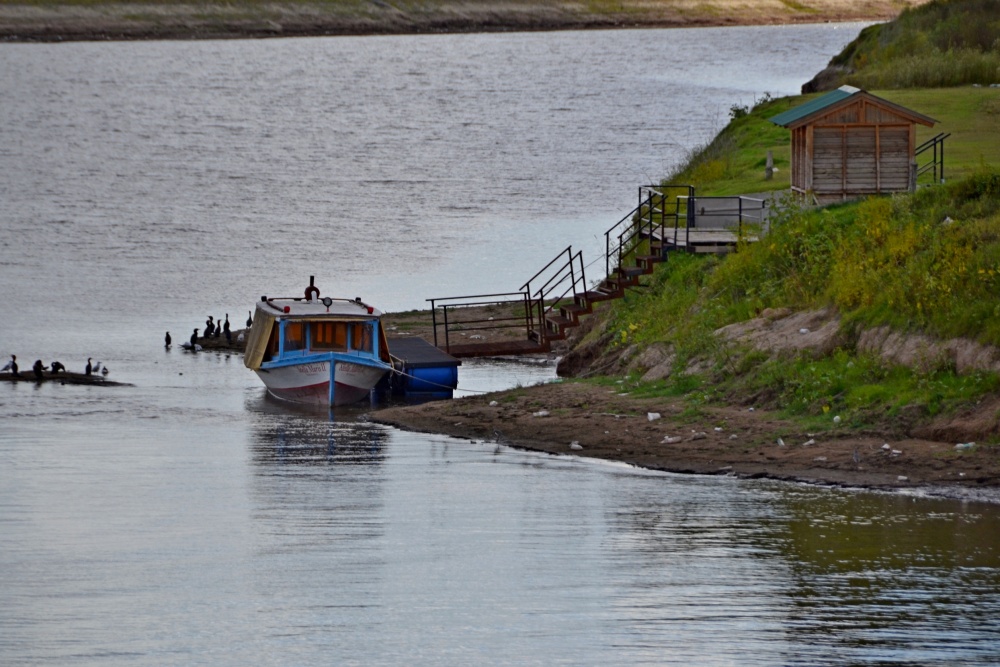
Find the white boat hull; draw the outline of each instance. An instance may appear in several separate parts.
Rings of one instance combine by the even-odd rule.
[[[255,371],[264,383],[271,394],[280,399],[306,404],[330,406],[329,385],[330,376],[329,361],[304,363],[267,369],[262,368]],[[368,397],[371,389],[380,381],[386,370],[362,364],[338,361],[335,368],[335,385],[332,405],[349,405]]]

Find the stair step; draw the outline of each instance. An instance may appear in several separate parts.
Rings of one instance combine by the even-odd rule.
[[[568,327],[576,326],[576,322],[568,318],[555,315],[547,315],[545,318],[546,324],[556,327],[561,331],[563,328]]]
[[[665,260],[664,256],[660,254],[661,255],[644,255],[636,258],[637,263],[641,266],[649,268],[651,270],[654,265]]]
[[[629,279],[635,278],[648,272],[645,268],[637,266],[638,267],[619,267],[617,270],[620,276]]]
[[[573,304],[560,307],[560,311],[563,317],[565,317],[571,320],[575,323],[577,322],[580,315],[591,313],[591,307],[575,303]]]
[[[613,295],[603,291],[587,291],[576,298],[584,300],[589,304],[611,299],[616,297]]]

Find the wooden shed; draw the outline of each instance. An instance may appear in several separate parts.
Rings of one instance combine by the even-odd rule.
[[[935,120],[851,86],[845,86],[773,117],[770,122],[791,129],[791,185],[793,191],[814,197],[817,202],[823,204],[873,194],[909,191],[915,189],[914,165],[916,144],[916,124],[933,127]]]

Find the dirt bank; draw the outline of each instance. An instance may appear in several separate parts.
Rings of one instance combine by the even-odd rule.
[[[556,454],[571,454],[626,462],[640,467],[673,472],[703,474],[728,474],[748,478],[764,478],[877,489],[922,488],[938,494],[966,497],[1000,498],[1000,447],[980,445],[956,450],[956,443],[909,438],[892,439],[878,433],[859,433],[837,428],[824,433],[810,433],[767,412],[743,407],[691,409],[678,400],[638,398],[629,394],[622,384],[618,389],[577,382],[565,382],[449,401],[381,410],[371,416],[375,421],[417,431],[442,433]],[[661,417],[651,421],[648,414],[657,413]]]
[[[193,3],[177,2],[123,2],[0,4],[0,41],[39,41],[251,38],[294,36],[435,33],[711,26],[887,20],[907,6],[921,4],[927,0],[805,0],[793,3],[786,0],[745,0],[736,4],[727,0],[628,0],[612,3],[547,2],[444,0],[415,3],[381,2],[325,2],[304,0],[297,2]]]

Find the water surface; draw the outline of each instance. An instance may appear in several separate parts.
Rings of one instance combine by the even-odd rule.
[[[637,185],[657,180],[724,124],[730,106],[764,94],[791,94],[857,33],[857,26],[234,41],[0,45],[0,276],[8,297],[0,324],[0,355],[17,354],[26,370],[37,357],[79,370],[91,356],[132,387],[0,385],[0,662],[6,665],[485,664],[996,665],[1000,635],[1000,516],[995,506],[754,482],[657,474],[606,463],[535,455],[477,442],[404,432],[368,422],[365,407],[316,413],[273,402],[236,355],[189,355],[161,347],[165,329],[182,341],[211,314],[241,321],[258,296],[300,294],[310,274],[328,296],[359,296],[389,311],[420,307],[428,296],[512,290],[569,242],[591,254],[603,231],[632,207]],[[552,379],[552,367],[483,361],[461,367],[462,394]]]

